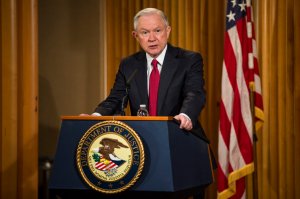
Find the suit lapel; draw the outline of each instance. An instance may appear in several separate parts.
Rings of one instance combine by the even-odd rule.
[[[160,77],[159,89],[158,98],[158,112],[157,110],[158,115],[161,115],[162,107],[163,103],[164,105],[164,100],[166,96],[168,89],[176,72],[178,68],[178,60],[176,59],[177,53],[176,49],[173,47],[169,45],[168,44],[168,48],[165,57]]]

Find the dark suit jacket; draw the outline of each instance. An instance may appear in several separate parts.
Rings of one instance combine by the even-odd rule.
[[[160,80],[158,98],[158,106],[157,115],[162,116],[174,116],[180,113],[185,113],[191,118],[194,127],[202,129],[199,125],[198,121],[198,117],[205,103],[205,96],[203,72],[203,63],[201,54],[168,45],[160,76]],[[145,51],[141,51],[122,60],[115,81],[114,85],[107,99],[99,104],[95,111],[103,115],[113,115],[121,110],[122,99],[126,94],[126,84],[129,84],[128,97],[132,116],[136,114],[140,104],[144,104],[148,105],[147,74],[147,63]],[[134,74],[132,78],[130,77]]]

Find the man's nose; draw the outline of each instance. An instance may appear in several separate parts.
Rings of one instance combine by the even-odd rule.
[[[154,32],[150,32],[149,35],[148,41],[155,41],[156,40],[156,36]]]

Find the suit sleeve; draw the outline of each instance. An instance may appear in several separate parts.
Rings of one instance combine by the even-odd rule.
[[[190,66],[187,72],[183,89],[183,101],[182,106],[180,112],[186,114],[190,117],[192,121],[194,126],[198,121],[198,117],[205,104],[206,98],[204,86],[203,69],[203,61],[201,55],[198,53],[194,53],[189,56],[190,62],[189,60]]]

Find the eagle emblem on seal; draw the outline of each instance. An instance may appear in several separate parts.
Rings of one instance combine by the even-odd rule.
[[[123,148],[127,148],[129,147],[120,142],[116,139],[108,138],[104,138],[99,142],[102,146],[93,150],[94,154],[93,153],[93,158],[95,162],[95,168],[102,171],[110,171],[115,169],[122,165],[126,161],[119,158],[115,153],[115,149],[118,148],[118,149]]]

